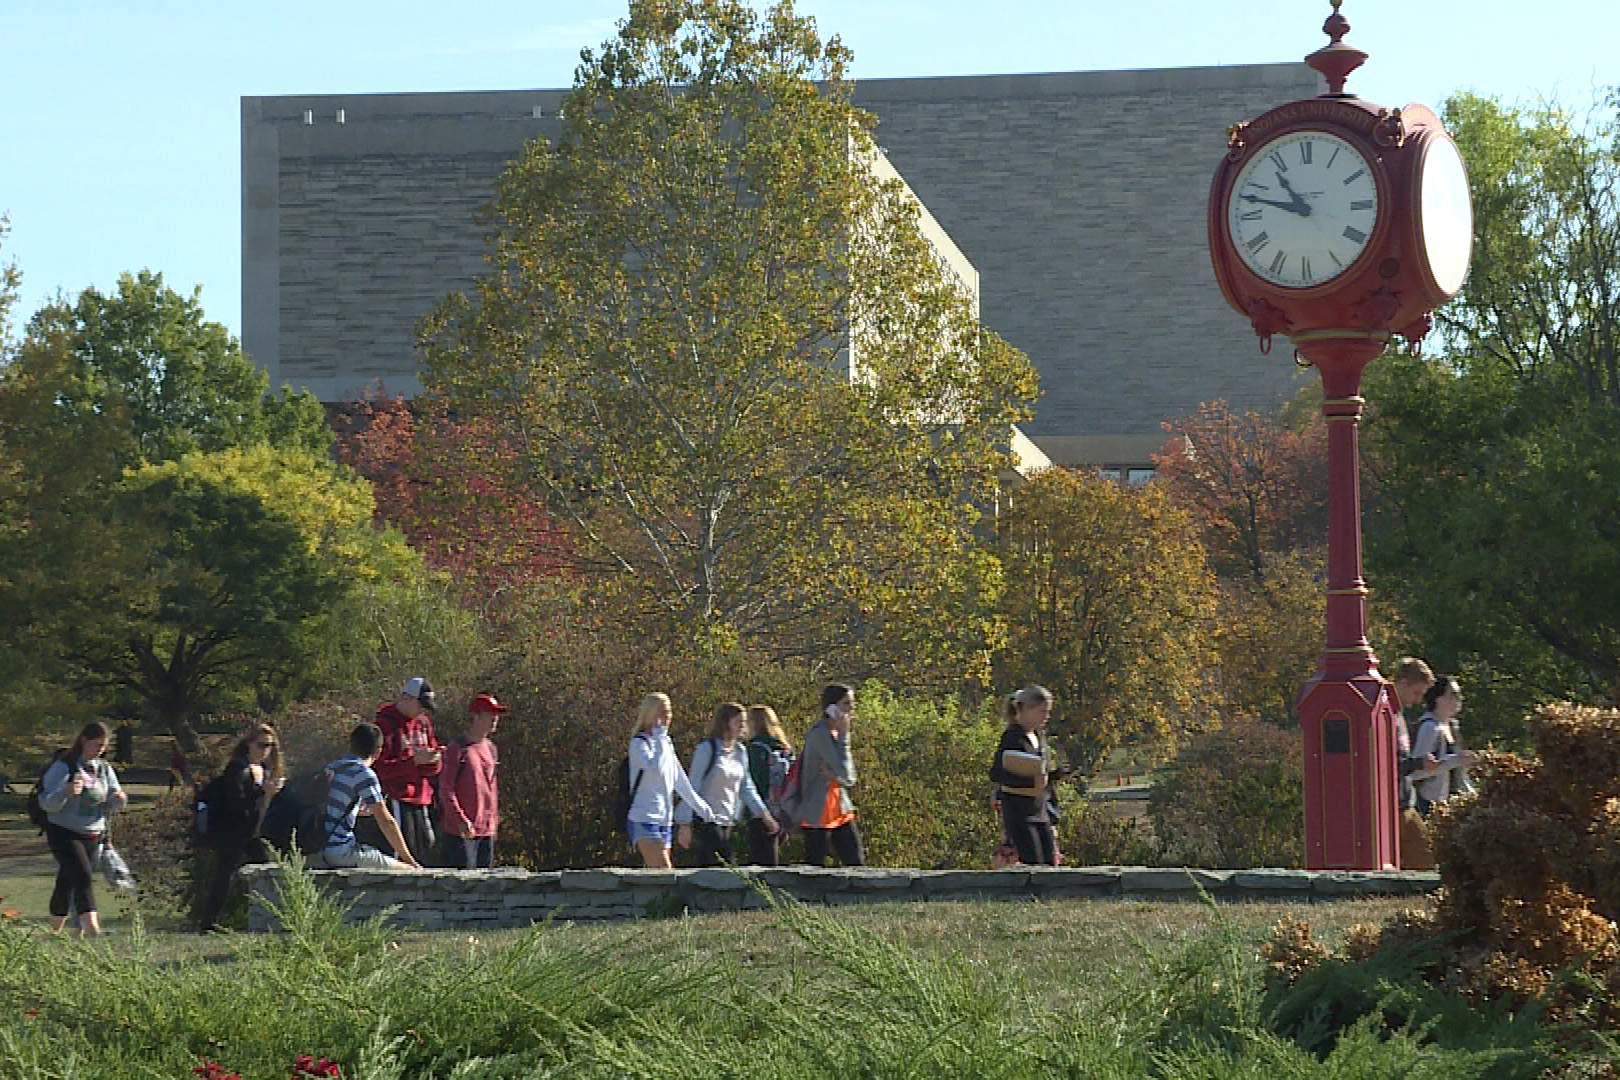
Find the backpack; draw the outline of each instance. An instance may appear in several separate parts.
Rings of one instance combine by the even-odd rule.
[[[54,764],[65,757],[67,749],[58,749],[39,773],[26,799],[26,811],[29,822],[43,832],[48,822],[48,813],[43,807],[41,802],[44,778]]]
[[[797,824],[802,807],[801,774],[801,759],[786,750],[770,750],[769,788],[766,798],[767,808],[781,827],[786,828]]]
[[[331,784],[335,774],[328,768],[322,768],[287,783],[271,802],[265,813],[260,834],[266,842],[284,851],[296,850],[307,857],[324,851],[330,831],[326,810]]]
[[[612,820],[615,830],[628,831],[628,816],[635,796],[645,772],[637,774],[633,782],[630,777],[631,765],[628,752],[620,761],[617,771],[617,789],[612,812]],[[635,738],[645,737],[638,734]]]
[[[195,788],[193,802],[193,826],[195,835],[201,838],[226,833],[223,811],[227,799],[223,772]]]

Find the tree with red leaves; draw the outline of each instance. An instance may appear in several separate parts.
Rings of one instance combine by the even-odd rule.
[[[1202,404],[1194,414],[1163,426],[1171,438],[1155,460],[1158,481],[1164,484],[1173,501],[1188,510],[1198,522],[1210,560],[1221,576],[1245,576],[1264,582],[1269,557],[1322,546],[1326,535],[1327,466],[1325,425],[1317,419],[1301,430],[1293,430],[1258,411],[1234,412],[1223,400]]]
[[[522,457],[491,424],[454,418],[440,400],[427,396],[412,402],[373,394],[344,406],[336,420],[339,458],[372,482],[378,520],[398,527],[434,568],[449,571],[468,593],[486,600],[519,585],[558,574],[572,558],[567,532],[540,509],[539,500],[522,474]]]

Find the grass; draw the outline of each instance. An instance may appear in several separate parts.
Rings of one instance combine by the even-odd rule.
[[[295,876],[284,897],[282,935],[209,938],[150,932],[137,914],[127,935],[92,944],[57,937],[15,920],[0,925],[0,1076],[21,1080],[186,1077],[206,1058],[248,1079],[285,1080],[297,1055],[329,1056],[350,1080],[564,1077],[820,1078],[825,1077],[1361,1077],[1532,1078],[1552,1060],[1531,1029],[1509,1024],[1504,1045],[1453,1047],[1434,1031],[1381,1029],[1377,1015],[1346,1024],[1329,1050],[1308,1052],[1268,1026],[1263,970],[1255,949],[1280,914],[1305,915],[1330,939],[1357,922],[1381,920],[1400,905],[1388,900],[1321,905],[1088,902],[892,905],[834,910],[789,904],[777,910],[597,926],[551,925],[479,935],[396,933],[375,922],[352,928],[304,876]]]

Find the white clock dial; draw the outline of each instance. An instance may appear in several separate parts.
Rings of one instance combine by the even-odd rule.
[[[1467,173],[1458,149],[1449,137],[1441,136],[1430,142],[1422,162],[1419,189],[1419,224],[1423,250],[1429,271],[1440,291],[1448,297],[1455,295],[1462,287],[1471,257],[1473,219]]]
[[[1379,191],[1372,163],[1347,140],[1323,131],[1287,133],[1263,145],[1241,169],[1228,196],[1227,221],[1234,250],[1250,270],[1267,282],[1286,288],[1314,288],[1342,275],[1366,249],[1380,216]]]

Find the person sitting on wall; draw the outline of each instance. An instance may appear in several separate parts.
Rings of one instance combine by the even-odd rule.
[[[328,784],[323,830],[327,839],[324,850],[309,859],[310,868],[422,869],[419,861],[412,855],[397,823],[390,811],[377,776],[371,767],[382,745],[382,733],[375,724],[361,723],[351,731],[349,755],[327,764],[331,779]],[[355,836],[355,824],[361,815],[372,818],[395,853],[393,858],[370,846],[360,843]]]

